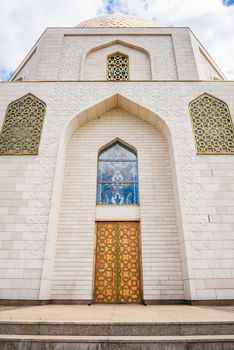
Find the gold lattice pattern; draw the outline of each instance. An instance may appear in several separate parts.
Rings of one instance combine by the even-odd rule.
[[[125,80],[129,80],[129,59],[127,55],[122,54],[118,52],[114,54],[107,57],[107,80],[121,81]]]
[[[160,26],[160,25],[153,21],[151,21],[137,17],[123,14],[110,14],[112,15],[108,15],[100,16],[96,17],[80,23],[76,26],[79,27],[89,27],[93,28],[98,27],[106,27],[104,28],[111,27],[143,27],[156,27]]]
[[[99,223],[98,226],[97,236],[96,257],[95,296],[95,302],[106,302],[113,303],[117,301],[116,279],[117,242],[116,231],[116,227],[111,223]]]
[[[97,224],[96,264],[95,273],[95,302],[100,303],[140,303],[142,299],[141,290],[140,262],[139,239],[139,224],[135,222],[105,222]]]
[[[198,154],[234,154],[234,132],[232,120],[227,104],[220,100],[214,97],[207,94],[202,95],[190,103],[190,111],[193,127],[197,151]]]
[[[7,109],[0,136],[0,155],[37,155],[38,153],[41,135],[45,112],[46,104],[30,93],[10,103]]]
[[[119,281],[119,303],[136,303],[141,301],[140,269],[139,246],[139,223],[123,223],[119,224],[119,231],[118,229],[119,237],[119,274],[120,272]]]

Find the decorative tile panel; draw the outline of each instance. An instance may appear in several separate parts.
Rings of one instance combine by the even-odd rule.
[[[190,103],[190,111],[195,139],[197,151],[198,154],[234,154],[234,132],[232,119],[230,114],[229,109],[226,103],[208,94],[204,94],[199,97]]]
[[[10,103],[7,109],[0,137],[0,155],[37,155],[38,153],[42,129],[46,107],[45,103],[30,93]]]

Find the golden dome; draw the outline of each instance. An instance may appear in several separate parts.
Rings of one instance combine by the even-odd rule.
[[[110,14],[112,15],[107,15],[95,17],[86,21],[84,21],[78,24],[77,27],[89,28],[104,27],[153,27],[157,27],[159,26],[156,22],[148,20],[133,16],[131,16],[123,14]]]

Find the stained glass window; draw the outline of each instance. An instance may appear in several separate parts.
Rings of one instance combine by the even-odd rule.
[[[135,205],[139,204],[138,185],[137,157],[136,153],[119,142],[116,142],[101,152],[100,152],[98,160],[98,174],[97,197],[97,204],[120,205],[118,204]]]

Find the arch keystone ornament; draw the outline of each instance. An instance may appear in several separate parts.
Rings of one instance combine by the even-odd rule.
[[[29,93],[10,103],[8,106],[0,135],[0,155],[38,155],[41,135],[46,108],[46,104],[35,96]]]
[[[234,154],[234,130],[231,115],[227,104],[224,102],[206,93],[193,100],[189,105],[189,107],[192,123],[196,146],[197,154],[217,155],[228,154]]]

